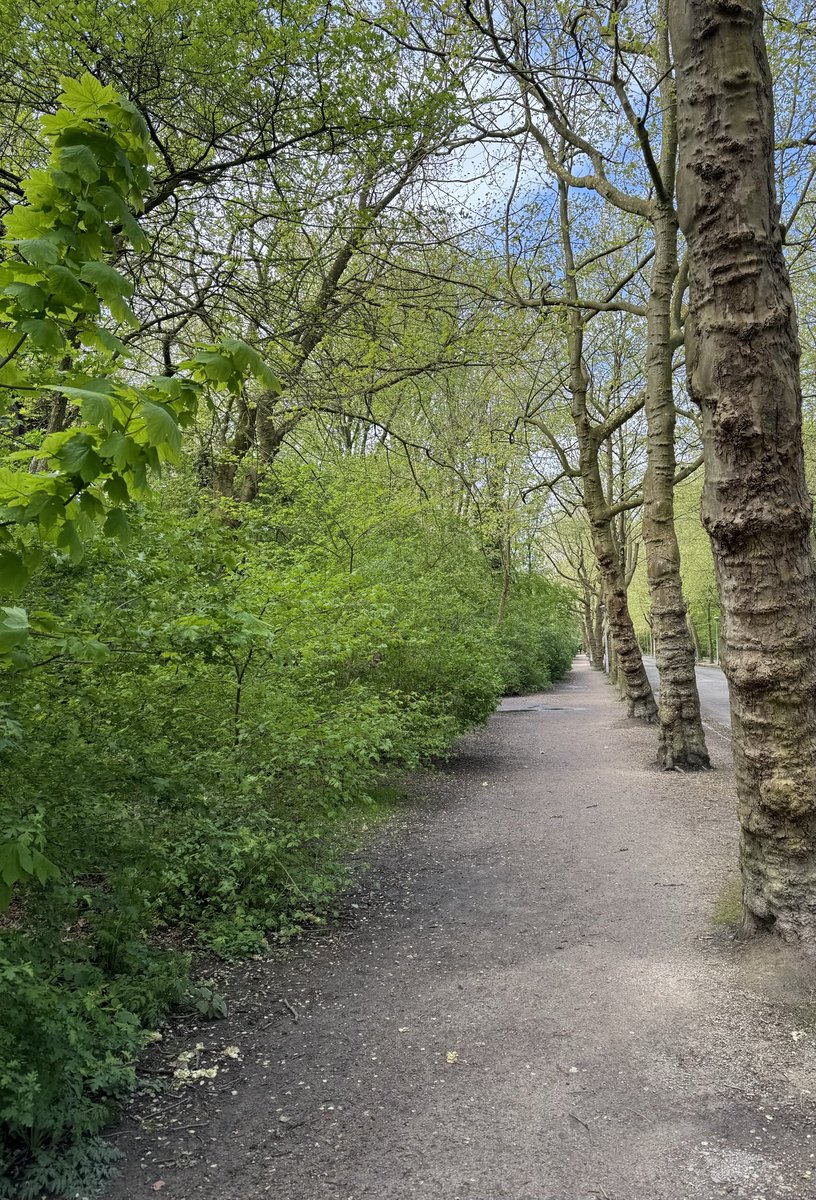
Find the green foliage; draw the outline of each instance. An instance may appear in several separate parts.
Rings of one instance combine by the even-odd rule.
[[[141,210],[143,193],[149,184],[147,128],[131,104],[87,74],[80,80],[64,79],[58,112],[41,117],[40,125],[51,150],[46,168],[33,170],[23,185],[24,199],[6,216],[2,245],[7,255],[0,265],[0,382],[5,408],[52,388],[74,400],[82,419],[69,430],[49,434],[39,445],[14,451],[0,470],[0,583],[7,592],[20,593],[38,556],[30,533],[56,544],[76,561],[81,557],[83,540],[95,524],[104,521],[110,508],[145,490],[147,475],[177,444],[177,424],[191,421],[198,401],[196,385],[178,379],[162,397],[164,423],[160,430],[149,418],[156,405],[150,391],[91,374],[95,366],[108,371],[125,346],[99,323],[106,313],[116,321],[138,324],[127,302],[133,286],[117,269],[100,260],[117,252],[117,237],[139,246],[144,240],[132,212]],[[6,650],[12,661],[19,662],[21,651],[17,641]]]
[[[207,983],[201,983],[189,988],[186,997],[187,1003],[201,1016],[208,1020],[224,1019],[228,1014],[228,1005],[224,996]]]
[[[539,576],[532,575],[518,583],[509,606],[505,623],[501,631],[501,640],[506,656],[503,678],[505,692],[509,694],[526,694],[548,689],[568,672],[578,649],[577,629],[571,615],[572,601],[564,589]]]
[[[531,574],[513,582],[506,619],[497,629],[501,584],[483,549],[509,528],[500,494],[511,477],[486,462],[496,452],[493,428],[479,440],[489,495],[475,526],[443,486],[400,477],[363,427],[339,455],[304,444],[269,450],[261,472],[249,453],[234,451],[239,475],[259,474],[259,499],[250,507],[204,493],[183,429],[206,442],[217,425],[227,443],[252,424],[268,433],[281,388],[258,352],[238,336],[245,319],[192,322],[181,362],[154,376],[150,349],[127,358],[141,305],[130,253],[147,245],[138,218],[150,180],[147,128],[134,107],[88,75],[63,82],[59,109],[40,123],[48,159],[29,175],[6,223],[0,278],[0,450],[0,665],[6,668],[0,718],[0,909],[6,908],[0,945],[0,1197],[85,1193],[99,1183],[113,1155],[100,1134],[134,1084],[134,1066],[145,1036],[175,1004],[212,1019],[225,1014],[225,1001],[208,982],[190,986],[188,957],[162,948],[179,938],[224,956],[256,953],[327,917],[349,877],[348,851],[389,803],[401,772],[445,756],[460,733],[489,717],[502,690],[544,686],[567,668],[572,636],[568,601],[560,590]],[[391,160],[417,162],[417,127],[404,119],[403,92],[415,91],[425,136],[446,126],[448,96],[427,101],[402,78],[399,56],[392,53],[363,120],[369,140],[359,170],[372,197],[387,184]],[[360,67],[381,37],[357,26],[334,63],[349,84],[339,106],[357,121]],[[307,410],[312,382],[304,372],[280,425],[294,429]],[[370,341],[364,354],[349,351],[358,366],[392,366],[393,352]],[[42,397],[67,407],[58,432],[45,433]],[[435,310],[411,324],[425,335],[442,321]],[[340,391],[355,375],[340,368],[334,382]],[[308,324],[327,317],[307,301]],[[272,273],[285,276],[289,246]],[[421,344],[402,346],[412,365]],[[211,168],[193,154],[196,176]],[[197,34],[198,54],[212,52]]]
[[[76,1147],[90,1146],[130,1087],[143,1028],[153,1028],[171,1003],[186,1002],[207,1018],[221,1015],[224,1001],[205,983],[187,992],[184,961],[158,949],[163,930],[181,928],[222,955],[253,954],[325,917],[348,878],[347,851],[383,805],[384,779],[447,752],[456,734],[489,716],[507,678],[540,686],[563,670],[569,634],[556,634],[568,604],[560,589],[533,577],[520,584],[503,632],[496,631],[497,584],[468,526],[392,485],[383,464],[373,460],[313,472],[296,463],[279,465],[269,496],[234,521],[217,521],[187,473],[177,474],[131,516],[131,547],[100,537],[90,541],[81,564],[45,561],[27,590],[32,613],[48,606],[59,592],[72,637],[106,644],[106,662],[63,654],[36,671],[11,674],[5,719],[5,788],[0,814],[15,852],[47,852],[61,873],[23,881],[16,910],[22,923],[3,938],[3,967],[14,1002],[0,1010],[0,1050],[5,1064],[0,1115],[8,1147],[3,1167],[32,1196],[58,1168],[81,1187],[105,1164],[95,1151],[83,1160]],[[525,674],[525,645],[535,650]],[[46,779],[50,800],[39,803]]]
[[[50,880],[59,878],[59,869],[42,854],[44,839],[42,829],[43,812],[39,809],[30,820],[6,829],[0,841],[0,910],[5,909],[10,901],[14,885],[33,876],[40,884],[45,884]]]
[[[0,978],[5,996],[0,1031],[0,1197],[37,1198],[43,1193],[62,1195],[72,1188],[96,1188],[117,1155],[99,1136],[135,1083],[134,1062],[143,1044],[142,1028],[154,1021],[169,1003],[181,1000],[185,990],[185,964],[176,958],[148,949],[142,938],[129,945],[119,917],[105,927],[108,943],[117,940],[116,968],[106,961],[101,928],[93,941],[76,930],[62,945],[46,925],[35,938],[9,934],[0,940]]]
[[[33,170],[23,186],[24,199],[6,216],[0,282],[0,411],[25,405],[45,391],[59,393],[77,407],[78,419],[69,427],[7,454],[0,468],[0,589],[19,596],[42,555],[42,543],[54,545],[76,563],[82,559],[85,542],[99,525],[106,535],[127,541],[130,526],[123,506],[146,493],[150,473],[179,458],[182,428],[191,425],[209,387],[237,393],[249,377],[273,391],[279,386],[257,352],[235,337],[202,348],[181,366],[186,373],[152,377],[138,385],[113,373],[127,352],[125,345],[102,321],[140,325],[128,303],[134,285],[103,258],[120,254],[122,241],[138,249],[147,244],[133,212],[140,212],[150,180],[148,131],[144,120],[131,103],[86,73],[80,80],[63,79],[59,110],[39,120],[51,152],[46,168]],[[32,627],[22,610],[3,608],[0,620],[0,666],[26,666],[29,631],[54,635],[46,614]]]

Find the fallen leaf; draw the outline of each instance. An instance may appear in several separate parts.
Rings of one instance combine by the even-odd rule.
[[[454,1050],[449,1050],[446,1055],[446,1059],[449,1064],[453,1064],[459,1062],[459,1057],[458,1052]]]

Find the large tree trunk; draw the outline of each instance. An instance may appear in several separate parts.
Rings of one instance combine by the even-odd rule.
[[[703,495],[703,517],[714,551],[727,643],[725,669],[729,681],[741,838],[745,929],[774,928],[785,938],[816,941],[816,580],[810,537],[811,504],[805,483],[798,342],[793,301],[785,263],[773,177],[773,118],[772,89],[759,0],[672,0],[671,31],[676,64],[680,156],[679,217],[690,251],[690,307],[687,352],[691,393],[703,411],[706,477]]]
[[[677,273],[677,223],[671,200],[654,202],[655,253],[647,313],[646,412],[648,427],[647,468],[644,480],[642,531],[645,549],[657,667],[660,674],[658,763],[665,769],[703,770],[710,765],[702,724],[695,670],[695,654],[686,619],[686,606],[682,590],[680,552],[674,524],[675,432],[676,415],[673,394],[671,310],[672,293]],[[674,146],[672,141],[670,173],[673,177]]]

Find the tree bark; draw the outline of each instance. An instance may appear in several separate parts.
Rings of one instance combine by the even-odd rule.
[[[773,100],[759,0],[673,0],[669,21],[676,64],[680,159],[679,218],[689,249],[690,287],[687,357],[691,395],[702,408],[706,475],[703,496],[703,519],[713,546],[726,636],[725,670],[729,681],[741,841],[745,932],[768,927],[787,939],[816,942],[816,576],[810,538],[811,504],[805,483],[798,340],[793,300],[784,258],[773,172]]]
[[[706,769],[710,766],[701,717],[695,670],[695,654],[686,619],[686,606],[682,588],[680,552],[674,522],[675,432],[676,415],[673,394],[671,310],[672,295],[677,273],[677,223],[671,198],[664,202],[655,201],[652,223],[655,236],[655,251],[647,313],[646,412],[648,429],[647,466],[643,489],[644,503],[642,525],[655,645],[656,662],[660,678],[658,764],[668,771],[677,767],[687,770]],[[666,164],[666,171],[673,180],[674,170]],[[672,143],[672,165],[676,154]]]
[[[657,708],[643,662],[628,604],[626,581],[613,529],[613,520],[604,492],[598,456],[599,449],[597,435],[588,417],[586,399],[587,379],[581,356],[582,329],[575,328],[570,336],[572,411],[578,442],[584,504],[589,520],[593,548],[602,579],[608,624],[614,645],[616,673],[627,703],[628,715],[651,722],[656,719]],[[576,314],[572,321],[580,323],[580,317]]]
[[[662,186],[652,199],[650,219],[654,235],[654,255],[646,313],[647,329],[646,364],[647,469],[644,477],[642,526],[655,644],[655,657],[660,678],[658,762],[664,769],[706,770],[710,765],[702,724],[696,678],[694,647],[688,631],[681,575],[681,559],[674,521],[675,437],[676,414],[673,391],[673,365],[672,296],[678,280],[677,242],[678,230],[674,199],[677,152],[676,109],[667,23],[667,0],[660,0],[661,19],[656,44],[660,74],[661,126],[660,162],[656,166]]]
[[[601,599],[596,599],[590,618],[590,645],[589,652],[592,669],[603,671],[604,667],[603,613],[603,603]]]

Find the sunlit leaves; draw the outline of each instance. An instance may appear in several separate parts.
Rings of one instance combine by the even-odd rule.
[[[181,369],[189,371],[194,380],[235,393],[241,389],[247,376],[254,377],[268,390],[274,394],[280,394],[281,386],[258,352],[241,339],[225,338],[216,345],[208,345],[199,350],[194,357],[180,364]]]
[[[149,185],[147,131],[139,113],[111,89],[87,74],[78,80],[63,79],[62,108],[40,121],[52,150],[48,168],[33,171],[22,187],[26,202],[17,205],[7,217],[4,242],[8,257],[0,264],[0,357],[6,360],[0,372],[0,410],[13,402],[25,404],[33,393],[59,393],[74,406],[80,418],[67,429],[47,435],[36,449],[25,446],[7,455],[0,472],[0,590],[15,597],[23,591],[42,542],[50,542],[76,564],[83,558],[85,541],[97,529],[123,543],[130,526],[123,507],[144,494],[151,473],[179,456],[182,428],[193,422],[201,397],[209,386],[239,392],[249,375],[272,391],[278,385],[256,351],[238,339],[204,347],[183,366],[187,373],[151,379],[138,386],[117,378],[113,370],[126,351],[123,342],[103,322],[106,309],[114,320],[137,327],[139,322],[128,302],[134,291],[130,280],[104,259],[122,234],[136,246],[142,237],[132,211],[143,208],[143,191]],[[0,665],[20,666],[30,628],[9,615],[5,639],[0,638]],[[98,369],[100,358],[110,366],[103,376],[80,372],[85,360]]]

